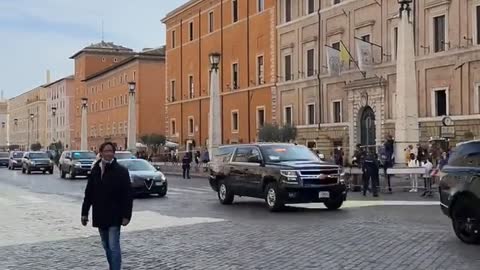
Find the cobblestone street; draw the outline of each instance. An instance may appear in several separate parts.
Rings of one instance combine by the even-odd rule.
[[[123,229],[122,246],[124,253],[124,269],[480,269],[480,248],[463,244],[454,236],[449,220],[441,214],[437,199],[427,200],[420,198],[418,194],[397,193],[376,199],[360,197],[358,193],[352,193],[344,208],[336,212],[326,211],[322,206],[314,204],[292,207],[281,213],[269,213],[261,200],[239,198],[233,206],[220,206],[206,179],[181,180],[175,177],[169,177],[170,190],[167,198],[142,198],[135,200],[132,223]],[[62,180],[56,175],[23,175],[18,171],[0,170],[0,269],[106,269],[107,265],[96,230],[90,227],[82,227],[79,220],[81,199],[85,180]]]

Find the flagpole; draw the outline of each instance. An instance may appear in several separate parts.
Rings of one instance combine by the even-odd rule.
[[[349,55],[350,56],[350,60],[355,63],[355,64],[359,70],[362,75],[363,75],[364,79],[366,78],[366,72],[362,71],[361,70],[359,66],[357,60],[356,62],[348,49],[345,45],[341,39],[340,41],[341,43]]]

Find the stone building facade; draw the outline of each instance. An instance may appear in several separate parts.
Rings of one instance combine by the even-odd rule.
[[[279,0],[277,6],[277,46],[278,76],[282,79],[277,83],[278,95],[279,118],[281,122],[293,122],[299,129],[298,142],[319,148],[328,155],[338,145],[352,151],[355,143],[380,145],[387,134],[395,135],[396,63],[399,6],[397,0],[383,0],[299,1]],[[415,44],[417,83],[417,96],[412,96],[418,103],[420,142],[426,144],[432,139],[442,139],[441,129],[443,116],[449,115],[454,123],[454,137],[449,139],[451,144],[480,135],[480,76],[478,72],[480,65],[480,1],[425,0],[414,2],[412,21],[415,31]],[[328,72],[325,45],[338,48],[341,41],[351,54],[352,59],[339,76],[330,76]],[[372,48],[374,66],[363,76],[356,66],[357,57],[356,46],[357,38],[373,43]],[[285,80],[286,70],[291,70],[289,80]]]
[[[191,0],[168,14],[162,21],[166,24],[167,31],[166,96],[166,128],[169,139],[191,149],[206,146],[208,137],[210,71],[209,54],[214,52],[221,53],[221,62],[219,66],[221,105],[222,143],[245,143],[256,140],[258,129],[265,123],[275,121],[276,109],[276,59],[275,54],[276,0],[235,0],[231,1],[217,0]]]
[[[8,131],[9,127],[8,118],[8,103],[7,101],[3,99],[3,91],[0,97],[0,149],[5,148],[9,145],[9,135]]]

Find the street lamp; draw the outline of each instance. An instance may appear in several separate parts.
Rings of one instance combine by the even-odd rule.
[[[407,11],[408,14],[410,14],[411,9],[410,4],[414,1],[412,0],[397,0],[400,5],[400,18],[402,15],[403,11]]]
[[[135,93],[136,87],[136,82],[132,82],[134,81],[128,83],[129,90],[129,94],[130,92],[131,94]]]
[[[52,116],[54,116],[55,118],[57,109],[56,107],[53,107],[51,108],[52,112]]]
[[[5,124],[7,123],[3,122],[0,124],[2,124],[2,128],[5,128]]]
[[[218,70],[218,66],[220,62],[220,57],[221,57],[220,53],[216,52],[212,52],[214,53],[210,53],[209,58],[211,66],[212,69],[217,70]]]
[[[128,83],[129,96],[128,103],[128,121],[127,146],[128,150],[134,152],[132,153],[136,153],[136,137],[137,133],[136,114],[136,104],[135,97],[136,83],[133,81],[129,82]]]
[[[87,128],[87,114],[88,102],[88,98],[84,97],[81,100],[82,109],[81,110],[81,139],[80,137],[81,143],[81,150],[88,150],[88,146],[87,135],[88,135]]]
[[[18,120],[16,117],[14,120],[14,125],[17,126],[18,124]]]
[[[81,99],[82,104],[82,108],[85,108],[87,106],[88,102],[88,98],[85,97]]]
[[[56,126],[56,120],[55,116],[56,116],[57,107],[54,106],[50,109],[52,110],[52,141],[55,142],[56,132],[55,128]]]

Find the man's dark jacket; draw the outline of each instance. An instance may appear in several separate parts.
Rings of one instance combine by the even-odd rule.
[[[94,165],[85,190],[85,195],[82,207],[82,216],[87,216],[91,205],[93,209],[93,219],[92,223],[93,227],[106,228],[113,226],[121,226],[123,217],[130,220],[132,215],[133,197],[129,173],[127,169],[117,163],[115,159],[110,164],[106,164],[103,179],[101,176],[100,160]]]

